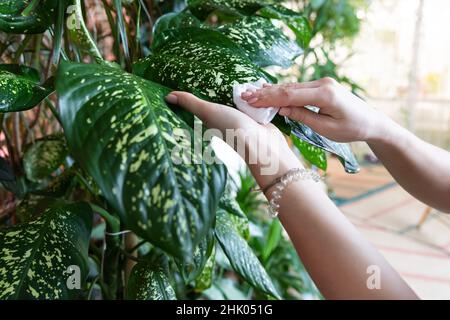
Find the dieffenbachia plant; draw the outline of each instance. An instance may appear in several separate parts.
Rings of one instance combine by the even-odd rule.
[[[254,0],[250,1],[188,0],[184,11],[165,14],[153,25],[152,46],[143,50],[135,50],[144,33],[140,18],[149,12],[142,1],[114,0],[104,7],[115,39],[114,51],[118,62],[106,62],[84,20],[84,0],[8,0],[0,3],[0,36],[13,41],[19,35],[23,41],[7,64],[0,64],[0,120],[9,151],[16,151],[8,157],[0,156],[0,184],[15,194],[14,219],[1,217],[0,242],[0,298],[54,299],[91,298],[99,289],[104,299],[169,299],[194,297],[209,289],[215,281],[218,260],[225,259],[238,276],[265,297],[283,298],[261,261],[249,246],[249,221],[236,202],[225,166],[207,163],[196,150],[194,141],[183,133],[192,133],[193,117],[166,103],[164,97],[173,89],[189,91],[202,98],[233,107],[232,88],[234,84],[262,79],[274,83],[278,80],[263,68],[270,66],[288,67],[307,49],[311,30],[308,21],[300,14],[280,6],[277,1]],[[325,139],[300,123],[277,117],[274,123],[289,136],[307,161],[326,171],[326,150],[339,156],[349,172],[357,172],[357,164],[348,146]],[[272,19],[291,28],[296,37],[291,39]],[[40,126],[40,132],[24,128],[29,118]],[[10,147],[22,135],[26,141],[17,151]],[[125,270],[126,259],[137,260],[133,270]],[[37,51],[30,56],[26,49],[32,43]],[[49,64],[44,68],[39,67],[41,55]],[[220,17],[219,23],[210,24],[212,16]],[[184,152],[175,157],[173,152],[181,147]],[[125,25],[137,17],[136,25]],[[135,42],[130,41],[133,31],[137,37]],[[124,245],[134,238],[134,246]],[[39,50],[43,37],[45,49]],[[141,56],[144,51],[152,52],[146,57]]]

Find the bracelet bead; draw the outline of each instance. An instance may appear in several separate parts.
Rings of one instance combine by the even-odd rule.
[[[320,175],[310,170],[296,168],[288,171],[285,175],[280,178],[276,179],[275,182],[270,185],[271,187],[275,187],[275,189],[271,194],[271,199],[269,203],[269,211],[272,218],[278,217],[280,206],[279,202],[285,189],[292,183],[299,180],[306,180],[310,179],[318,183],[321,179]]]

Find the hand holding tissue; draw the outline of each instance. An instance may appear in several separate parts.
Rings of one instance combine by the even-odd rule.
[[[246,101],[241,98],[241,95],[248,90],[255,92],[255,91],[264,87],[262,86],[268,82],[262,78],[255,82],[235,85],[233,88],[233,100],[238,110],[243,112],[249,116],[257,122],[264,125],[269,124],[274,118],[280,109],[275,107],[263,108],[256,108],[249,105]]]

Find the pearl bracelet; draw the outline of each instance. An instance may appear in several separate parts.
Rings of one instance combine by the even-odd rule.
[[[318,183],[321,179],[321,176],[313,171],[305,169],[296,168],[290,170],[284,175],[282,177],[278,178],[271,184],[263,190],[265,192],[275,186],[275,190],[272,192],[271,196],[272,198],[269,203],[269,209],[271,217],[274,218],[278,217],[280,205],[279,202],[285,189],[292,183],[301,180],[312,180]]]

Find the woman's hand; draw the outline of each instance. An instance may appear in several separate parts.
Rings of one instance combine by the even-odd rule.
[[[375,141],[383,137],[390,121],[387,117],[373,109],[369,105],[331,78],[326,78],[312,82],[275,85],[267,85],[263,88],[255,92],[245,92],[241,97],[254,107],[281,107],[280,115],[286,116],[305,124],[320,134],[338,142]],[[321,108],[319,114],[309,110],[304,106],[313,106]]]
[[[281,132],[272,124],[264,125],[259,124],[242,112],[230,107],[202,100],[187,92],[173,92],[165,98],[170,103],[180,106],[196,115],[208,128],[220,130],[225,141],[233,147],[247,163],[253,175],[259,184],[263,189],[275,179],[284,174],[291,169],[302,167],[301,163],[289,147],[285,138]]]

